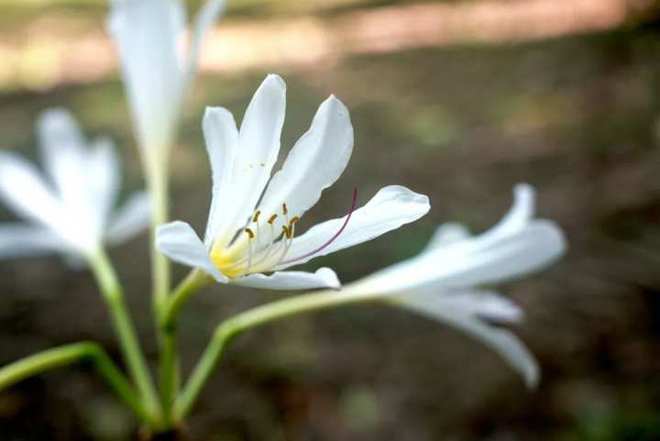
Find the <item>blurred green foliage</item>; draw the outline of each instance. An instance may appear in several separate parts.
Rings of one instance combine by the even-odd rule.
[[[652,409],[635,412],[623,409],[617,411],[600,414],[586,415],[578,420],[573,432],[561,438],[565,441],[657,441],[660,437],[660,414]]]

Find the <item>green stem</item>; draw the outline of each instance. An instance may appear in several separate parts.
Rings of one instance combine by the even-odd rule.
[[[315,293],[299,295],[257,307],[234,316],[226,320],[217,327],[212,339],[192,373],[184,388],[174,404],[174,421],[181,421],[191,409],[202,388],[212,373],[226,346],[231,339],[246,330],[275,320],[302,313],[353,303],[375,300],[376,298],[368,294],[331,291],[323,291]]]
[[[147,181],[152,200],[151,235],[152,295],[153,308],[156,332],[159,346],[159,372],[160,404],[164,414],[165,425],[169,427],[172,401],[178,390],[179,369],[178,358],[176,351],[176,336],[174,331],[166,332],[161,325],[164,312],[167,304],[171,282],[171,274],[169,260],[156,249],[156,236],[157,228],[168,221],[168,189],[169,185],[166,161],[156,160],[148,160],[146,165]]]
[[[50,349],[27,357],[5,366],[0,369],[0,391],[24,379],[52,369],[68,365],[72,363],[88,360],[94,363],[95,367],[117,395],[129,406],[142,421],[150,423],[150,416],[146,413],[140,400],[131,386],[103,349],[98,344],[91,342],[81,342]]]
[[[211,282],[211,278],[203,272],[199,270],[193,270],[188,275],[177,287],[166,303],[162,317],[161,323],[161,327],[172,327],[182,307],[189,298]]]
[[[172,408],[179,386],[180,379],[176,337],[178,313],[187,299],[209,283],[209,277],[202,272],[194,269],[179,285],[168,299],[164,308],[160,324],[161,344],[160,372],[161,386],[161,397],[163,408],[167,411]],[[169,421],[171,416],[169,411],[165,418]]]
[[[170,265],[168,259],[158,251],[155,245],[156,235],[156,230],[159,225],[165,224],[168,220],[169,203],[168,202],[168,191],[169,184],[167,174],[164,170],[167,166],[163,166],[158,169],[149,172],[147,182],[151,196],[152,206],[151,229],[151,251],[153,295],[154,309],[158,317],[167,299],[171,282],[171,276]]]
[[[126,307],[122,289],[118,282],[115,272],[106,255],[101,251],[89,259],[92,269],[100,287],[105,301],[111,313],[113,324],[119,340],[121,349],[131,377],[137,386],[147,411],[157,419],[160,419],[160,410],[157,397],[147,365],[145,358],[139,344],[132,321]]]

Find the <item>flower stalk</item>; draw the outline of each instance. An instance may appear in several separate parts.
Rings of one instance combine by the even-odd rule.
[[[176,327],[176,319],[182,307],[187,301],[191,297],[201,289],[212,282],[212,278],[207,275],[203,272],[199,270],[193,270],[188,275],[179,285],[168,299],[162,316],[161,327],[165,329]]]
[[[180,376],[177,343],[177,318],[183,304],[194,294],[210,282],[210,278],[200,271],[194,270],[186,277],[166,300],[166,303],[162,309],[161,319],[159,323],[161,342],[160,373],[161,402],[166,413],[165,417],[168,422],[171,416],[169,411],[178,392]]]
[[[148,423],[153,422],[133,388],[104,350],[98,344],[91,342],[80,342],[54,348],[29,356],[3,367],[0,371],[0,390],[4,389],[27,378],[44,372],[53,369],[69,365],[73,363],[88,361],[92,362],[99,373],[121,400],[143,421]]]
[[[161,411],[151,376],[150,376],[146,361],[137,338],[133,323],[125,305],[123,291],[112,266],[104,252],[99,251],[89,259],[92,270],[100,288],[103,297],[109,309],[113,323],[130,376],[138,388],[147,413],[157,422],[161,417]]]
[[[151,197],[152,206],[151,229],[151,251],[152,273],[152,282],[154,309],[158,315],[166,302],[171,282],[171,277],[170,264],[167,258],[157,251],[155,244],[155,236],[157,227],[167,222],[168,218],[169,205],[168,200],[168,190],[169,184],[167,172],[167,165],[160,167],[153,167],[161,170],[153,170],[148,174],[147,183]]]
[[[216,329],[210,342],[174,404],[174,421],[182,421],[191,410],[200,392],[213,372],[225,349],[230,340],[246,330],[280,319],[307,312],[311,312],[333,307],[372,300],[378,300],[378,298],[366,293],[339,293],[333,290],[325,290],[310,294],[304,294],[269,303],[238,314],[222,322]]]

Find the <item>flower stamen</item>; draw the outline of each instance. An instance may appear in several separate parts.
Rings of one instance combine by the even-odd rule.
[[[305,259],[318,253],[329,246],[331,244],[338,238],[345,229],[349,222],[356,207],[358,190],[354,188],[352,199],[352,203],[348,213],[344,222],[337,232],[327,241],[320,246],[316,249],[312,251],[296,257],[285,260],[280,261],[278,265],[284,264],[288,264],[294,262]]]
[[[276,236],[275,223],[279,216],[277,213],[272,214],[266,221],[269,230],[268,237],[262,237],[260,221],[262,212],[257,209],[248,220],[249,227],[245,227],[241,230],[247,237],[247,252],[240,258],[224,266],[225,273],[234,273],[236,277],[254,272],[260,272],[272,270],[281,264],[289,264],[301,260],[318,253],[335,241],[344,231],[354,212],[357,200],[357,189],[354,189],[351,207],[341,227],[332,237],[315,250],[298,257],[286,259],[293,242],[296,224],[300,222],[300,216],[295,216],[289,219],[289,210],[286,203],[282,203],[281,210],[283,221],[280,235]]]

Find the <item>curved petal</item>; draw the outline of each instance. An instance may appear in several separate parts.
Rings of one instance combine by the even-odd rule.
[[[121,62],[122,70],[141,146],[150,149],[162,149],[170,143],[180,103],[183,86],[183,73],[178,51],[178,41],[184,30],[185,16],[182,2],[178,0],[111,0],[112,8],[108,23],[109,30],[117,45]]]
[[[84,225],[89,230],[88,235],[97,236],[102,227],[100,219],[101,214],[97,209],[97,203],[105,198],[105,195],[100,197],[95,191],[97,187],[94,181],[98,172],[104,174],[105,170],[88,170],[91,164],[90,155],[86,147],[86,143],[78,124],[69,112],[61,108],[46,110],[40,115],[37,125],[41,151],[45,168],[53,182],[58,195],[67,211],[74,212],[77,222]]]
[[[469,238],[470,234],[466,227],[457,223],[446,223],[439,226],[435,231],[433,235],[430,239],[424,251],[427,252],[454,244]]]
[[[332,185],[344,171],[352,153],[353,145],[353,131],[348,110],[339,99],[332,96],[321,104],[308,131],[302,136],[291,150],[281,170],[274,174],[259,205],[259,209],[266,216],[281,212],[282,204],[286,203],[290,218],[297,216],[300,217],[319,200],[322,191]],[[280,231],[285,221],[282,215],[276,219],[275,231]]]
[[[442,314],[447,310],[458,311],[462,314],[503,323],[512,323],[521,322],[524,313],[520,307],[507,298],[494,291],[469,288],[450,291],[428,288],[414,290],[399,294],[392,299],[392,303],[402,306],[408,306],[425,311],[426,315]]]
[[[503,296],[497,292],[485,290],[464,290],[453,293],[447,297],[447,301],[455,308],[464,310],[477,317],[501,323],[516,323],[522,321],[524,315],[522,309],[516,304],[508,298]]]
[[[36,169],[29,163],[17,156],[6,153],[0,153],[0,198],[14,211],[19,215],[55,229],[61,229],[63,221],[63,215],[60,203]]]
[[[258,274],[254,274],[234,280],[231,283],[242,286],[265,289],[278,290],[303,290],[321,288],[339,289],[341,285],[336,273],[331,268],[320,268],[314,273],[298,271],[282,271],[276,272],[270,275]]]
[[[120,168],[115,146],[111,140],[107,138],[99,138],[91,147],[92,149],[88,156],[86,167],[80,166],[86,174],[88,183],[87,190],[87,206],[100,234],[102,233],[106,226],[119,191],[120,172]]]
[[[188,54],[186,72],[187,77],[186,84],[189,87],[197,71],[197,65],[201,49],[204,39],[220,15],[224,13],[226,4],[226,0],[208,0],[196,16],[193,32]]]
[[[52,179],[55,186],[65,199],[74,198],[86,187],[81,181],[83,177],[80,172],[81,166],[85,161],[86,156],[85,145],[85,140],[78,124],[70,112],[62,108],[54,108],[42,112],[37,121],[37,132],[42,160],[46,171]]]
[[[402,306],[457,329],[477,339],[500,355],[508,364],[522,376],[527,386],[533,389],[538,383],[540,374],[538,364],[533,356],[520,340],[511,332],[485,323],[471,316],[463,314],[458,310],[448,308],[429,311],[425,304],[418,304],[413,301],[409,301]]]
[[[535,193],[534,188],[526,184],[518,184],[514,189],[514,202],[512,206],[502,219],[496,224],[485,232],[472,237],[466,227],[456,223],[449,223],[441,225],[433,235],[423,253],[435,251],[439,248],[443,248],[447,253],[451,252],[454,259],[461,254],[467,256],[489,247],[494,243],[525,228],[532,219],[535,209]]]
[[[527,184],[519,184],[514,187],[514,201],[512,206],[505,216],[494,226],[484,233],[482,233],[474,243],[480,246],[486,246],[506,235],[512,234],[523,228],[533,218],[535,211],[535,191],[533,187]]]
[[[120,243],[136,235],[148,227],[150,223],[151,211],[151,202],[148,192],[142,191],[133,194],[121,207],[115,215],[109,225],[106,231],[106,238],[111,243]]]
[[[203,120],[203,130],[212,173],[212,196],[208,222],[204,239],[206,245],[208,246],[216,239],[216,235],[221,228],[226,217],[222,215],[220,207],[224,204],[226,208],[230,202],[231,190],[231,181],[236,163],[238,153],[238,130],[233,115],[225,109],[220,107],[207,107]]]
[[[219,272],[219,271],[211,261],[206,248],[195,232],[189,224],[179,221],[175,221],[158,227],[156,234],[156,246],[159,251],[171,259],[182,264],[201,269],[213,277],[219,282],[227,282],[227,278]]]
[[[509,237],[504,238],[490,247],[463,261],[457,260],[451,263],[445,261],[447,271],[442,283],[449,286],[465,286],[497,283],[517,278],[545,267],[557,259],[564,253],[566,246],[563,234],[554,222],[541,220],[533,222],[523,230]]]
[[[50,254],[54,252],[70,252],[71,250],[60,238],[56,236],[48,229],[22,224],[0,224],[0,259],[37,256]]]
[[[374,292],[397,292],[421,286],[434,287],[439,289],[468,287],[477,285],[495,283],[513,279],[538,270],[548,265],[563,254],[566,246],[563,232],[551,221],[537,220],[530,223],[522,230],[510,236],[503,237],[484,249],[464,246],[460,243],[456,245],[425,252],[416,257],[394,265],[378,272],[360,282],[360,288]]]
[[[368,241],[418,219],[427,213],[430,208],[428,197],[414,192],[402,186],[388,186],[380,190],[367,204],[353,212],[351,217],[343,232],[331,243],[313,255],[306,255],[322,246],[337,233],[345,221],[345,217],[324,222],[313,227],[301,236],[294,238],[284,263],[278,268],[301,264],[314,258],[321,256]],[[307,256],[301,259],[297,256]]]
[[[240,130],[239,137],[240,153],[236,158],[234,171],[231,181],[231,198],[225,208],[224,215],[227,221],[222,224],[232,227],[235,231],[223,231],[227,236],[231,236],[237,229],[241,228],[252,214],[269,178],[273,166],[277,158],[280,146],[280,137],[285,115],[285,97],[286,87],[284,82],[279,76],[270,74],[263,82],[256,92],[247,109]]]

